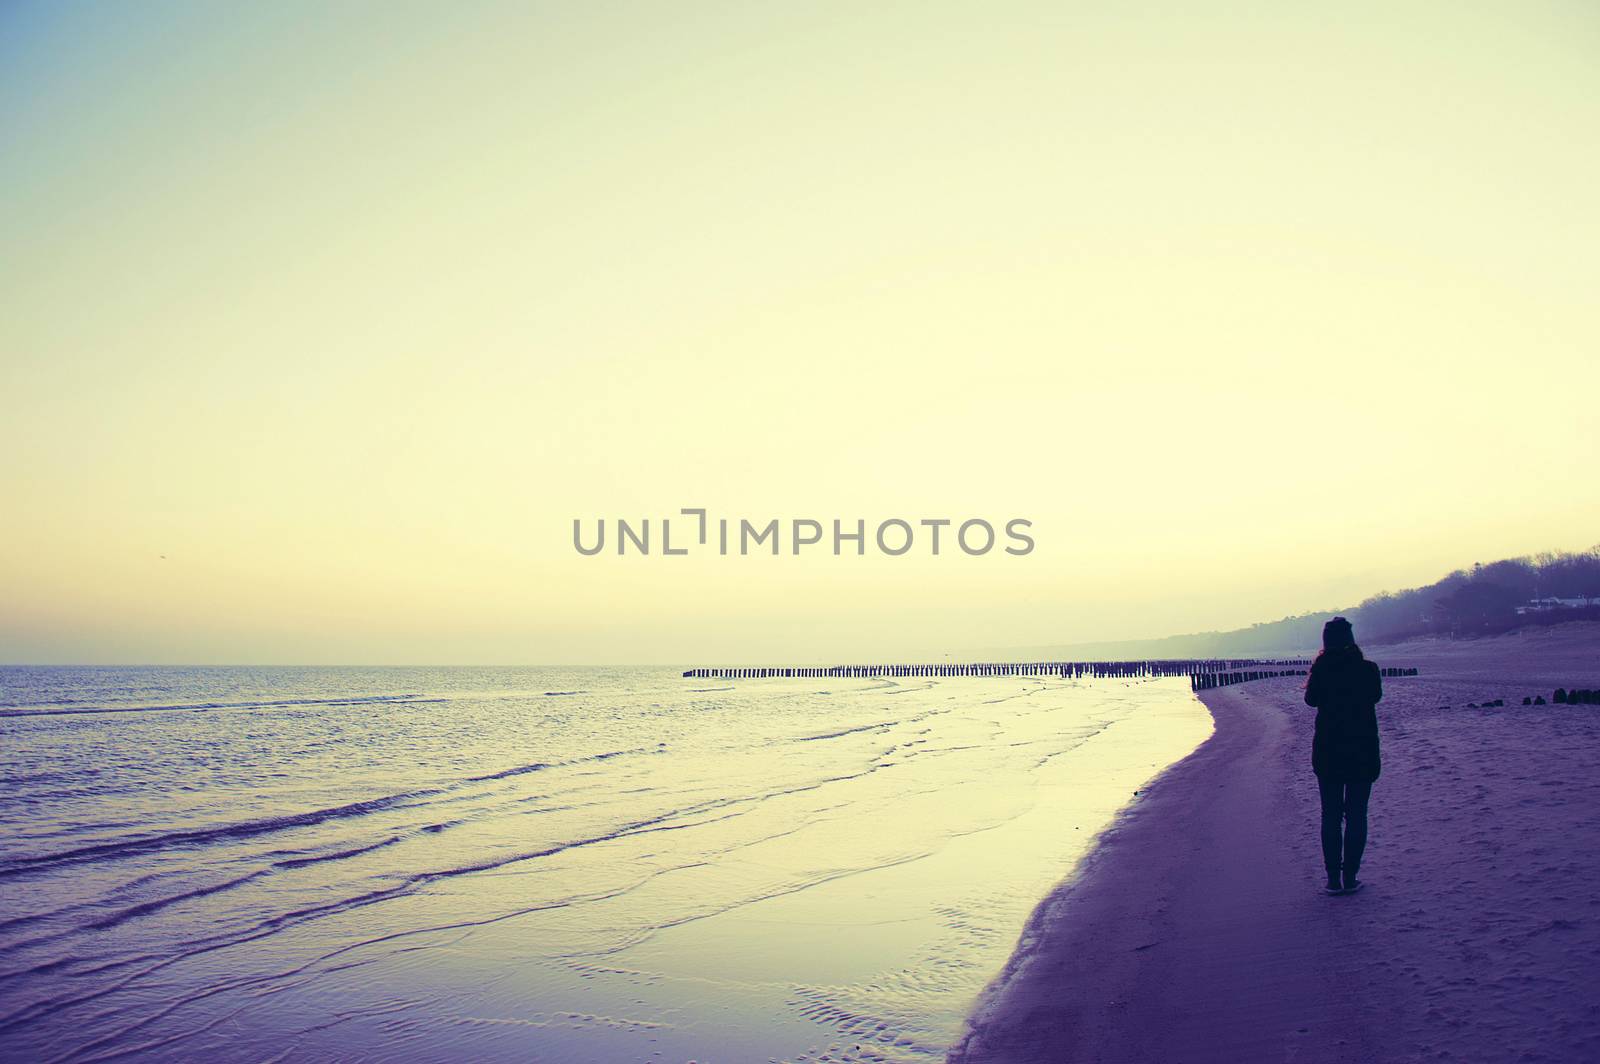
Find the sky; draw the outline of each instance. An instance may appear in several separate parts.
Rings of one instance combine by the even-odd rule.
[[[980,648],[1139,637],[1245,625],[1421,584],[1476,561],[1600,543],[1600,360],[1593,280],[1600,275],[1600,16],[1589,3],[1060,3],[774,4],[8,4],[0,16],[0,661],[202,663],[683,663],[934,660]],[[750,521],[942,519],[1031,520],[1032,552],[754,555],[578,554],[572,523],[670,518],[687,506]]]

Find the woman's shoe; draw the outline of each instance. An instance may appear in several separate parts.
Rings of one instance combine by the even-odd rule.
[[[1346,877],[1341,893],[1348,894],[1352,894],[1360,890],[1363,885],[1362,881],[1353,877]]]
[[[1326,893],[1331,895],[1335,895],[1344,893],[1345,889],[1337,877],[1330,877],[1324,888]]]

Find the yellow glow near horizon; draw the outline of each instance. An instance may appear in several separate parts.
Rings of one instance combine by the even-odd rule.
[[[24,661],[644,662],[904,656],[1236,626],[1431,580],[1458,564],[1600,541],[1600,429],[1588,410],[1600,380],[1592,280],[1600,274],[1600,73],[1593,64],[1600,22],[1588,5],[1308,5],[793,5],[210,6],[70,11],[20,3],[0,12],[1,444],[0,660]],[[685,505],[736,518],[1029,517],[1039,546],[1030,557],[581,558],[570,547],[571,521],[669,516]]]

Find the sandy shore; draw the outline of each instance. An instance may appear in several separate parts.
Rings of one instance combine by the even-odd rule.
[[[1368,889],[1349,897],[1324,897],[1316,828],[1317,798],[1308,760],[1313,712],[1302,704],[1300,679],[1267,680],[1205,693],[1217,725],[1214,736],[1136,799],[1072,880],[1039,906],[1007,970],[980,1003],[951,1062],[1159,1062],[1600,1061],[1600,706],[1521,706],[1521,698],[1566,686],[1600,688],[1600,625],[1566,625],[1489,640],[1368,648],[1378,664],[1418,665],[1423,676],[1389,680],[1379,709],[1385,769],[1372,797],[1371,839],[1362,874]],[[1505,708],[1467,708],[1502,698]]]

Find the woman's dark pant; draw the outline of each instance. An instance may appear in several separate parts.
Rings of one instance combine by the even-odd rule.
[[[1358,872],[1367,837],[1367,814],[1372,782],[1334,779],[1318,776],[1321,801],[1321,839],[1326,870],[1330,879],[1338,879],[1342,870],[1346,878],[1354,878]],[[1341,820],[1344,828],[1341,841]]]

